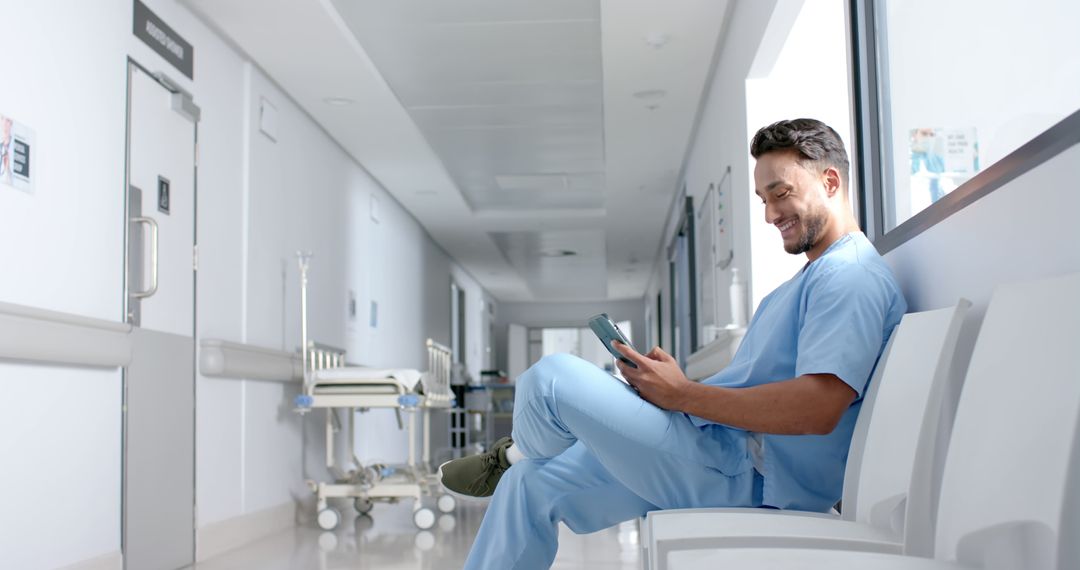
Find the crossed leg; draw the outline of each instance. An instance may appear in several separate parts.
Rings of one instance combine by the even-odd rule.
[[[565,522],[574,532],[593,532],[660,508],[724,506],[755,506],[754,476],[742,433],[719,426],[696,427],[684,414],[662,410],[641,399],[634,391],[590,363],[566,354],[544,357],[517,380],[513,435],[515,443],[528,459],[515,463],[500,479],[465,568],[548,568],[557,552],[558,522]]]

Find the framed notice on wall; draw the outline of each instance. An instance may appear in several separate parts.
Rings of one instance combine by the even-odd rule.
[[[0,114],[0,185],[6,185],[29,193],[33,193],[32,160],[32,152],[35,147],[34,131],[25,125],[17,122],[11,118]]]

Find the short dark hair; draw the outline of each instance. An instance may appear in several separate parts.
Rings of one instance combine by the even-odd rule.
[[[769,152],[789,150],[796,150],[804,160],[837,168],[845,185],[848,183],[849,168],[848,156],[842,141],[836,131],[824,123],[815,119],[801,118],[797,119],[779,121],[758,130],[751,142],[750,153],[756,159]]]

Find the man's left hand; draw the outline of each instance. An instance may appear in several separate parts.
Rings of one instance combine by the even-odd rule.
[[[623,376],[638,392],[644,399],[661,408],[674,411],[682,411],[684,402],[687,397],[688,387],[693,384],[685,375],[674,358],[659,347],[655,347],[644,356],[626,345],[616,341],[612,345],[628,359],[637,365],[636,369],[616,358],[616,363]]]

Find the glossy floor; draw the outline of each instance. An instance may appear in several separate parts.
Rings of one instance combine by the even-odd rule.
[[[197,570],[253,569],[268,570],[310,570],[362,569],[399,570],[426,569],[437,570],[461,568],[474,538],[485,508],[483,504],[460,504],[453,514],[441,515],[435,527],[429,531],[418,531],[411,521],[411,505],[402,503],[397,505],[377,504],[370,516],[353,517],[352,510],[335,532],[324,532],[312,526],[299,527],[285,531],[195,565]],[[560,533],[560,549],[553,568],[561,570],[579,569],[630,570],[639,568],[637,521],[631,521],[590,535],[575,535],[563,526]]]

